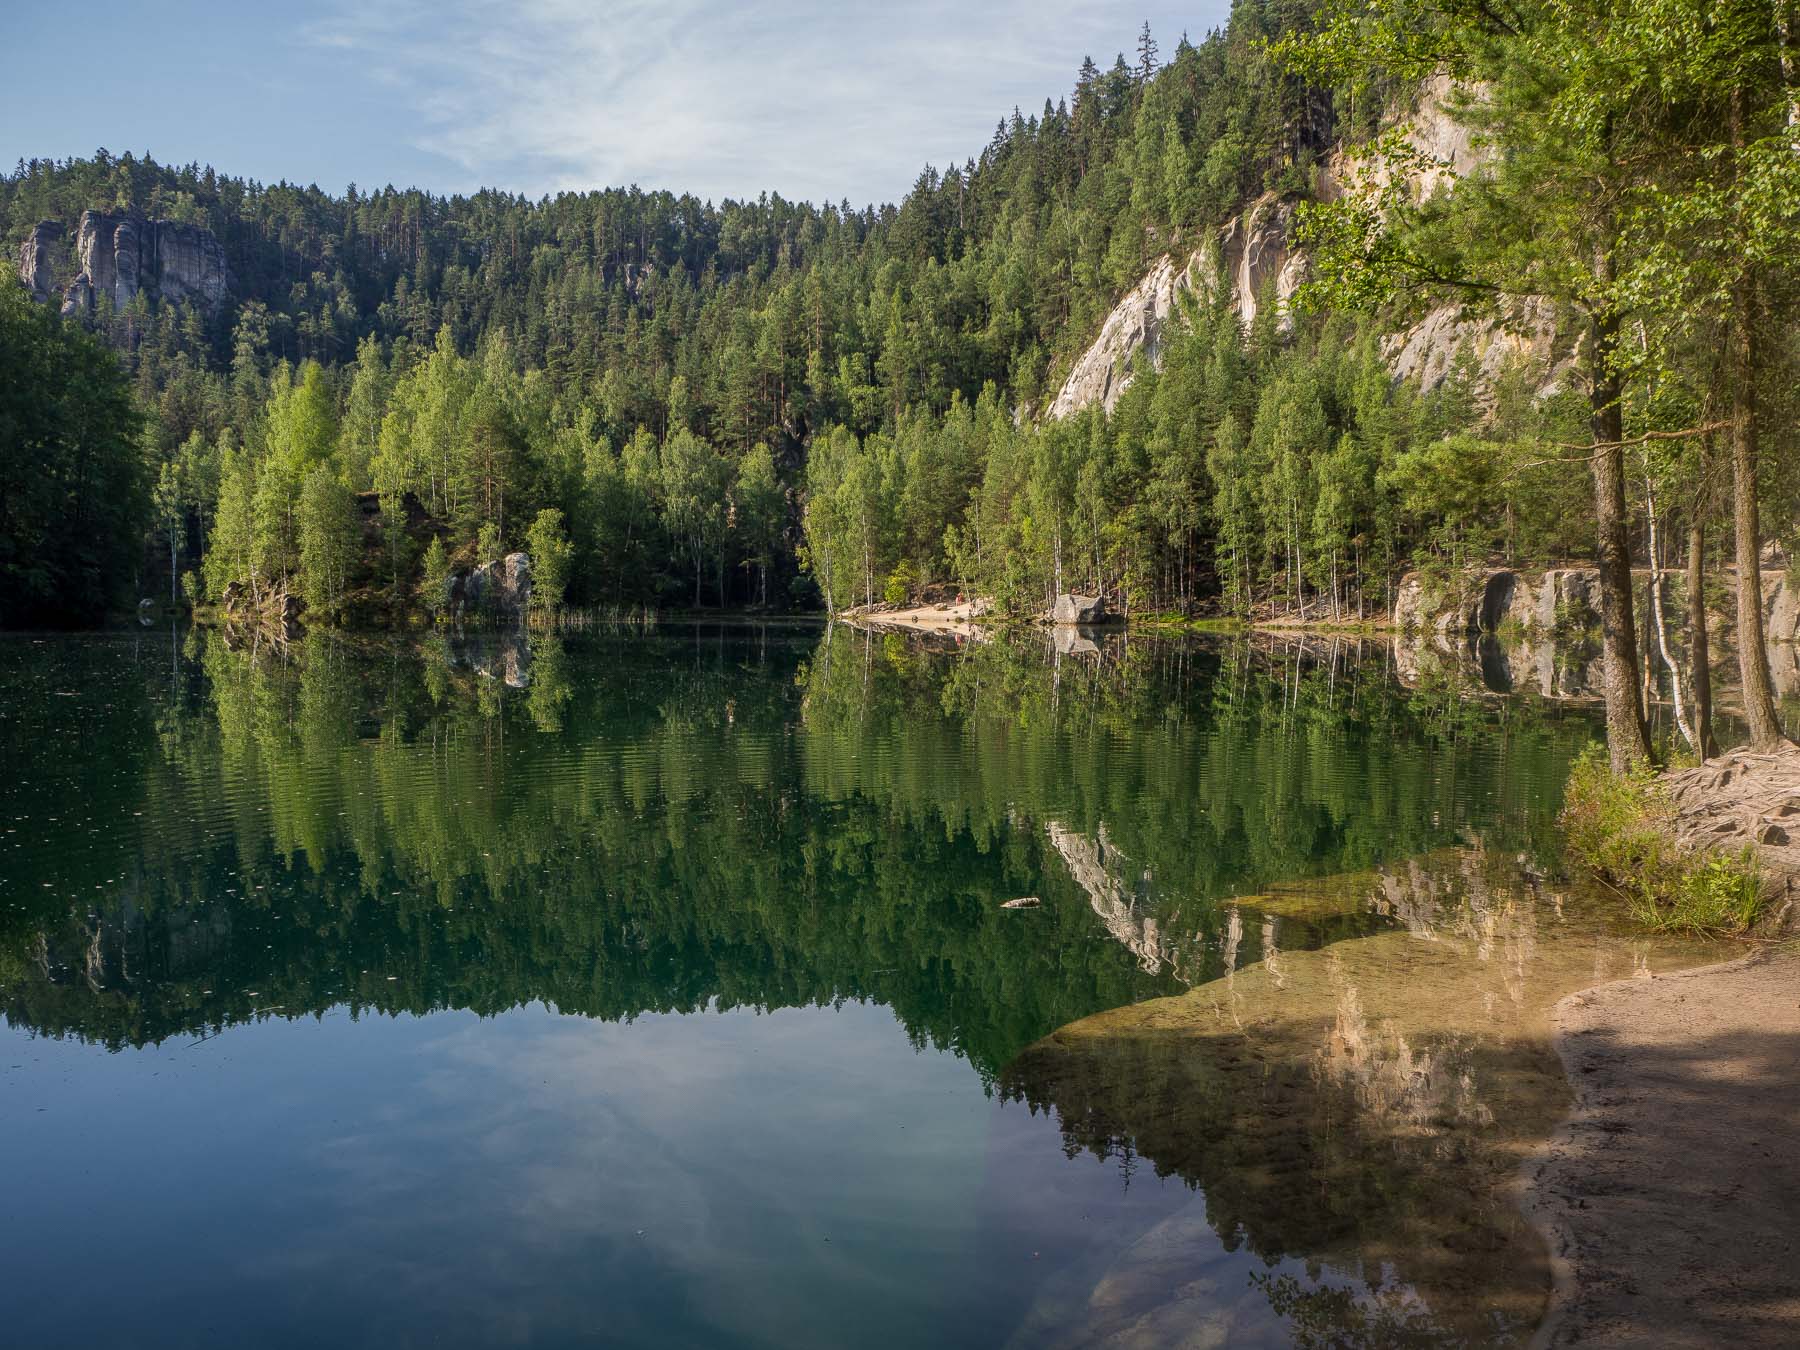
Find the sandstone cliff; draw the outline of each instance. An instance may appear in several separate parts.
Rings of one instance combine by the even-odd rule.
[[[1163,340],[1185,294],[1207,299],[1223,288],[1241,322],[1249,326],[1266,298],[1284,309],[1304,276],[1305,258],[1289,246],[1295,204],[1272,194],[1260,198],[1180,262],[1165,254],[1109,314],[1097,339],[1075,364],[1049,409],[1050,417],[1060,419],[1098,402],[1110,411],[1134,377],[1136,362],[1143,360],[1160,367]]]
[[[213,310],[225,300],[232,286],[223,247],[209,229],[200,226],[132,215],[83,212],[70,248],[65,228],[57,221],[40,222],[19,246],[18,276],[40,303],[59,296],[64,314],[92,312],[102,295],[119,311],[140,293],[163,303],[196,303]]]
[[[1232,308],[1246,328],[1268,302],[1284,310],[1307,275],[1307,254],[1293,240],[1296,201],[1270,194],[1258,199],[1183,260],[1164,255],[1109,315],[1093,345],[1077,360],[1048,411],[1058,420],[1097,403],[1110,411],[1129,384],[1140,361],[1159,368],[1168,325],[1175,320],[1182,294],[1211,295],[1221,286]],[[1559,344],[1554,311],[1544,302],[1524,300],[1502,304],[1499,313],[1475,313],[1453,303],[1439,306],[1383,340],[1383,353],[1396,379],[1416,379],[1427,391],[1443,384],[1463,356],[1471,361],[1479,388],[1490,388],[1513,360],[1525,361],[1542,395],[1555,390],[1570,356]],[[1404,118],[1407,140],[1423,161],[1406,186],[1416,201],[1426,199],[1480,168],[1485,152],[1452,113],[1453,89],[1447,79],[1435,78],[1421,89],[1417,107]],[[1340,150],[1323,167],[1315,190],[1321,199],[1332,200],[1361,185],[1384,187],[1390,182],[1385,165],[1362,162]]]

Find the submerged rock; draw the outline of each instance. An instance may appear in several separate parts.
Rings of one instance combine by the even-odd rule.
[[[1511,1200],[1522,1156],[1548,1139],[1567,1106],[1568,1085],[1546,1029],[1546,1010],[1568,992],[1640,969],[1670,969],[1707,959],[1713,947],[1622,932],[1596,898],[1540,895],[1541,881],[1499,853],[1458,849],[1303,886],[1394,925],[1316,949],[1263,947],[1263,958],[1181,995],[1142,1001],[1071,1023],[1023,1050],[999,1075],[1000,1093],[1056,1115],[1066,1147],[1182,1179],[1203,1195],[1205,1225],[1179,1223],[1154,1230],[1155,1239],[1080,1269],[1029,1314],[1016,1344],[1063,1346],[1162,1344],[1194,1308],[1174,1270],[1204,1273],[1221,1240],[1270,1264],[1288,1260],[1286,1284],[1265,1286],[1276,1303],[1310,1307],[1323,1321],[1319,1344],[1361,1344],[1369,1304],[1334,1299],[1331,1286],[1400,1297],[1387,1305],[1421,1343],[1522,1344],[1538,1321],[1552,1279],[1541,1237]],[[1242,1307],[1247,1324],[1268,1313]]]

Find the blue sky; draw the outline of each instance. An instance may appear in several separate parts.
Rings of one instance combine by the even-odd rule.
[[[328,189],[416,185],[451,193],[489,185],[530,194],[634,182],[717,198],[775,190],[791,198],[864,202],[898,199],[928,161],[941,167],[979,152],[1000,116],[1017,104],[1027,113],[1068,92],[1083,54],[1106,66],[1148,19],[1163,51],[1224,21],[1228,0],[1181,5],[1070,0],[918,0],[872,5],[791,0],[740,6],[715,0],[331,0],[272,5],[259,0],[90,0],[77,9],[22,5],[7,17],[10,57],[0,91],[0,160],[146,150],[169,162],[197,161],[264,181],[314,182]]]

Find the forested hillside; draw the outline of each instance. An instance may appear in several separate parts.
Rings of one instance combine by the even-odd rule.
[[[539,604],[847,606],[946,582],[1031,613],[1062,588],[1102,591],[1136,609],[1281,610],[1339,620],[1381,612],[1408,567],[1593,556],[1598,525],[1615,579],[1620,558],[1719,554],[1704,527],[1726,507],[1713,440],[1761,406],[1745,470],[1753,526],[1783,532],[1793,518],[1791,264],[1794,154],[1779,151],[1797,96],[1779,5],[1614,4],[1506,9],[1242,0],[1225,29],[1163,51],[1148,29],[1107,68],[1085,61],[1068,96],[1002,119],[979,156],[922,175],[899,206],[717,203],[621,187],[548,199],[266,185],[125,156],[22,164],[0,183],[0,223],[11,246],[48,220],[72,235],[84,210],[203,226],[220,242],[232,279],[224,304],[99,301],[86,321],[117,348],[145,419],[137,461],[148,535],[137,584],[189,573],[195,595],[236,583],[300,595],[314,619],[435,604],[450,572],[522,545],[541,555]],[[1201,277],[1123,397],[1053,420],[1045,410],[1109,312],[1161,259],[1200,256],[1255,204],[1295,207],[1300,292],[1248,307],[1226,279]],[[1497,365],[1456,356],[1461,311],[1501,333],[1529,306],[1557,349]],[[1408,130],[1424,82],[1444,79],[1473,164],[1460,175]],[[1430,311],[1447,347],[1429,384],[1398,377],[1397,333]],[[13,618],[54,603],[56,575],[40,567],[7,603]],[[1755,340],[1744,359],[1717,360],[1727,329]]]
[[[885,437],[989,395],[995,410],[1038,404],[1116,296],[1170,240],[1220,219],[1248,196],[1276,182],[1300,185],[1331,131],[1330,103],[1273,69],[1258,46],[1293,6],[1244,5],[1228,30],[1159,60],[1153,38],[1105,71],[1086,63],[1071,98],[1001,120],[991,143],[963,165],[925,171],[899,207],[810,206],[771,198],[735,204],[620,188],[535,201],[493,193],[445,199],[415,190],[330,193],[102,153],[87,161],[24,163],[0,185],[0,218],[13,247],[42,219],[74,225],[83,209],[125,210],[208,226],[225,246],[235,300],[216,314],[140,301],[95,318],[121,349],[150,421],[151,460],[180,468],[190,548],[238,525],[219,501],[233,460],[244,473],[274,463],[292,495],[324,458],[353,490],[413,491],[466,538],[490,522],[512,543],[539,508],[559,507],[581,546],[574,598],[678,599],[699,570],[705,599],[745,600],[759,583],[737,566],[777,554],[782,590],[793,574],[779,537],[798,517],[782,502],[751,532],[727,528],[725,496],[746,472],[759,488],[800,489],[809,442],[829,428]],[[329,415],[299,433],[282,423],[290,383],[319,393]],[[268,574],[298,567],[278,540],[261,563]]]

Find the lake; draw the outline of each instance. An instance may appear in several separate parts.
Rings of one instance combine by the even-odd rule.
[[[232,649],[217,633],[167,632],[0,642],[0,1146],[11,1163],[0,1235],[0,1318],[14,1344],[144,1346],[879,1346],[1517,1344],[1529,1339],[1549,1284],[1543,1251],[1508,1187],[1568,1104],[1542,1013],[1561,994],[1605,978],[1700,960],[1699,947],[1637,938],[1606,903],[1559,880],[1554,819],[1570,759],[1600,731],[1589,708],[1444,680],[1404,681],[1384,647],[1108,637],[1061,654],[1037,639],[937,647],[837,627],[663,627],[648,632],[376,642],[311,635],[287,651]]]

